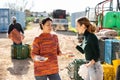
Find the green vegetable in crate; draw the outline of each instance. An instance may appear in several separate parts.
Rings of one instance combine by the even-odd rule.
[[[28,58],[29,54],[29,49],[27,45],[11,45],[11,55],[12,59],[24,59]]]
[[[85,63],[85,60],[83,59],[75,59],[73,62],[69,63],[68,68],[67,66],[68,72],[69,77],[73,80],[83,80],[78,74],[79,66]]]

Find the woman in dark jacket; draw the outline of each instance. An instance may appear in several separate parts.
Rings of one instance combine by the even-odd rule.
[[[81,45],[76,46],[76,47],[81,53],[85,53],[86,62],[88,63],[84,64],[88,67],[88,75],[87,79],[84,80],[103,80],[103,71],[99,60],[100,56],[100,52],[99,47],[98,40],[94,33],[95,32],[95,28],[86,17],[84,17],[79,19],[78,18],[76,25],[77,25],[77,29],[78,33],[83,35],[84,37],[84,38]]]

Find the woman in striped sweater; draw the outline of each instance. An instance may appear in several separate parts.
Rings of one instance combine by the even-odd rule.
[[[61,80],[59,75],[58,72],[59,72],[58,63],[57,56],[61,54],[61,52],[59,48],[58,38],[57,35],[53,34],[50,33],[52,29],[52,19],[48,18],[45,19],[44,18],[40,24],[40,27],[43,31],[39,36],[34,39],[33,43],[32,47],[33,45],[32,53],[31,51],[31,56],[34,62],[34,67],[35,79],[38,80],[47,80],[48,77],[49,79],[50,80]]]

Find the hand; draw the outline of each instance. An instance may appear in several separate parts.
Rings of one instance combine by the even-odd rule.
[[[63,55],[74,54],[74,53],[70,51],[68,51],[60,53]]]
[[[96,63],[95,62],[93,59],[92,59],[89,63],[85,64],[88,68],[90,66]]]
[[[66,57],[74,57],[75,56],[73,52],[69,51],[70,52],[63,52],[62,55]]]
[[[49,59],[46,57],[39,56],[35,56],[34,60],[38,62],[43,62]]]
[[[8,38],[11,38],[10,35],[11,34],[8,34]]]
[[[21,40],[23,40],[25,36],[23,35],[21,35]]]

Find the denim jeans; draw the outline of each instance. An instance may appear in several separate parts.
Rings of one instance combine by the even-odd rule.
[[[88,68],[88,75],[87,79],[83,79],[86,80],[103,80],[103,71],[100,61],[97,62],[93,65],[89,67]]]
[[[35,80],[47,80],[48,77],[48,80],[61,80],[59,74],[57,73],[55,74],[48,75],[42,76],[35,76]]]

